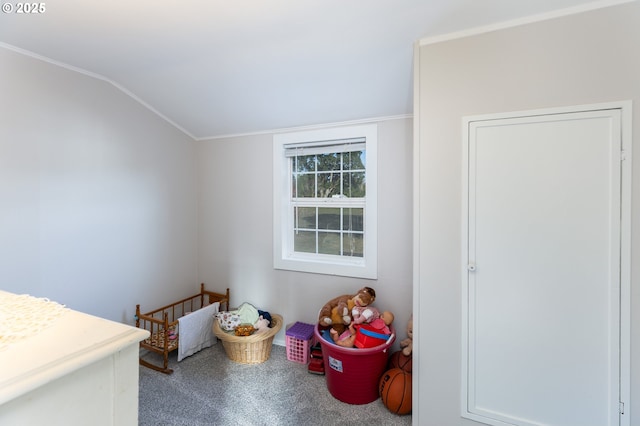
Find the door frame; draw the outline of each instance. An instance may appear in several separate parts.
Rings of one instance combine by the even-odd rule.
[[[468,410],[468,377],[469,323],[468,310],[469,306],[468,269],[469,256],[467,242],[469,238],[469,201],[468,197],[469,185],[469,127],[472,122],[502,119],[617,109],[620,113],[621,120],[620,127],[621,146],[620,159],[620,183],[621,187],[620,200],[620,295],[619,304],[620,319],[619,384],[620,409],[619,426],[630,426],[630,385],[631,303],[631,244],[632,126],[632,101],[623,101],[551,108],[462,117],[462,194],[461,235],[462,239],[461,274],[461,311],[462,315],[461,346],[461,377],[460,400],[462,417],[494,425],[511,425],[501,421],[475,415]]]

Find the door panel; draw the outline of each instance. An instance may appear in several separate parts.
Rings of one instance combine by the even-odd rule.
[[[492,424],[580,426],[618,425],[619,378],[620,206],[620,115],[618,110],[604,110],[468,122],[468,229],[467,252],[469,267],[466,283],[467,309],[464,398],[466,416]]]

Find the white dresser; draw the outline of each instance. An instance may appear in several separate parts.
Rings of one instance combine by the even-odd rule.
[[[148,332],[140,329],[71,310],[65,310],[45,328],[36,333],[5,346],[0,352],[0,425],[10,426],[17,425],[138,425],[138,370],[139,342],[149,336]],[[0,338],[4,328],[0,322]]]

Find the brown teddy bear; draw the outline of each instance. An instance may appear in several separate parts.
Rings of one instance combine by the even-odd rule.
[[[400,346],[402,347],[402,352],[405,356],[409,356],[412,354],[412,350],[413,344],[412,345],[413,327],[413,315],[411,315],[407,325],[407,333],[408,337],[400,342]]]
[[[356,294],[339,296],[332,299],[326,303],[320,310],[318,322],[319,326],[324,327],[330,327],[340,334],[352,323],[352,311],[353,307],[357,306],[361,307],[366,306],[374,302],[376,296],[375,291],[369,287],[362,287]]]

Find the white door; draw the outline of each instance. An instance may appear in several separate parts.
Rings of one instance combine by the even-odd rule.
[[[620,385],[621,145],[621,115],[620,108],[478,120],[466,119],[465,160],[468,164],[465,180],[465,279],[463,285],[464,318],[462,413],[465,417],[496,425],[606,426],[620,424]]]

